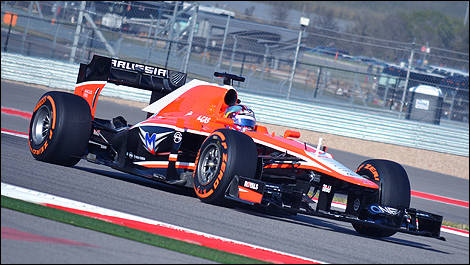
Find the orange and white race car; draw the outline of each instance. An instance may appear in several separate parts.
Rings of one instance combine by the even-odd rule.
[[[29,139],[30,151],[36,160],[73,167],[80,159],[108,166],[121,171],[162,182],[192,188],[202,202],[224,204],[229,200],[269,209],[283,210],[290,214],[306,214],[350,222],[359,233],[377,237],[385,237],[401,232],[443,239],[440,235],[442,216],[410,208],[410,185],[407,174],[401,165],[391,161],[374,159],[365,161],[354,171],[337,162],[320,142],[315,146],[299,141],[300,133],[287,129],[283,136],[271,135],[266,128],[256,123],[255,115],[249,107],[242,104],[232,85],[233,81],[244,81],[243,77],[225,73],[213,74],[224,79],[223,84],[215,84],[195,79],[186,83],[186,74],[158,67],[95,55],[89,64],[81,64],[74,94],[55,91],[47,92],[39,99],[30,122]],[[121,115],[109,121],[95,117],[96,104],[100,93],[108,82],[152,91],[150,102],[143,110],[148,113],[148,119],[130,126]],[[348,197],[345,209],[332,208],[332,200],[335,194],[343,194]]]

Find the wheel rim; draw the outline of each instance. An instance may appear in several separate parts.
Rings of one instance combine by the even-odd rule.
[[[198,180],[201,185],[206,185],[212,181],[217,175],[220,167],[221,161],[221,154],[219,146],[213,143],[207,146],[201,158],[201,163],[198,169]]]
[[[33,144],[38,145],[42,143],[46,138],[49,133],[52,121],[51,118],[51,112],[47,106],[43,105],[36,113],[36,114],[33,121],[32,134],[32,138]]]

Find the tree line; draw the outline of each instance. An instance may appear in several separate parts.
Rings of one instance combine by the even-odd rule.
[[[283,1],[268,2],[272,8],[272,17],[273,23],[282,26],[292,26],[285,22],[289,9],[295,9],[302,12],[311,18],[311,23],[306,30],[308,34],[304,44],[310,47],[321,46],[333,46],[340,49],[349,51],[353,55],[359,55],[379,58],[387,61],[394,62],[406,61],[409,56],[412,41],[418,45],[414,47],[418,52],[422,45],[428,44],[428,47],[435,47],[426,58],[429,64],[468,69],[469,33],[468,23],[464,24],[463,20],[452,17],[434,9],[416,9],[408,10],[398,7],[389,12],[375,12],[365,8],[345,8],[335,4],[317,4],[313,2]],[[340,31],[338,25],[338,18],[352,21],[351,25],[346,30]],[[424,54],[419,54],[416,58],[424,57]],[[450,52],[445,50],[456,51],[457,53]],[[369,4],[364,2],[363,6]]]

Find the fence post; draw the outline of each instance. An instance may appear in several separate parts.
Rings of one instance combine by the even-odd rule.
[[[221,49],[219,56],[218,63],[217,61],[216,69],[214,71],[220,68],[221,63],[224,50],[225,46],[225,44],[229,27],[230,20],[231,16],[229,15],[227,15],[227,20],[224,33],[224,36]]]
[[[232,48],[232,53],[230,63],[229,69],[229,73],[233,72],[232,71],[232,65],[234,58],[235,53],[237,44],[237,38],[234,34],[233,39],[234,37],[234,44]]]
[[[243,53],[242,65],[241,66],[240,76],[242,76],[243,72],[244,66],[246,55],[246,53]]]
[[[261,79],[263,79],[265,70],[266,68],[266,62],[269,49],[269,48],[268,44],[265,44],[265,53],[263,59],[263,64],[261,74]]]
[[[37,9],[38,9],[38,11],[40,18],[44,18],[42,13],[41,8],[38,1],[35,1]]]
[[[455,91],[452,91],[452,99],[451,104],[449,110],[449,118],[447,119],[451,120],[452,119],[452,115],[454,111],[454,106],[455,98],[457,94],[457,90],[453,90]]]
[[[153,37],[151,41],[151,46],[148,50],[148,54],[146,60],[143,62],[148,63],[150,59],[152,54],[152,50],[154,49],[155,44],[157,41],[156,36],[157,38],[158,32],[158,28],[160,24],[160,20],[161,16],[160,11],[158,14],[157,21],[157,25],[156,25]],[[151,37],[150,35],[149,37]]]
[[[322,71],[322,67],[319,67],[317,78],[316,82],[316,86],[314,92],[314,98],[318,97],[317,96],[317,92],[319,88],[319,84],[321,76]]]
[[[205,64],[206,60],[206,56],[207,57],[209,56],[208,51],[209,40],[211,39],[212,35],[212,31],[210,28],[207,37],[206,35],[205,45],[203,53],[202,64]]]
[[[402,96],[400,108],[400,117],[403,110],[405,98],[408,86],[409,79],[411,67],[413,60],[414,51],[415,45],[415,41],[413,41],[412,46],[411,53],[408,64],[407,73],[406,78],[405,85]]]
[[[148,38],[145,44],[145,48],[147,49],[150,41],[153,27],[154,21],[154,16],[153,18],[152,14],[150,14],[151,20],[151,24],[148,29],[148,35],[147,33]]]
[[[85,9],[86,5],[86,1],[82,1],[81,4],[79,13],[78,18],[77,25],[74,37],[71,53],[69,60],[70,63],[73,63],[74,61],[75,56],[79,38],[81,30],[81,26],[83,19],[83,13]]]
[[[57,41],[57,37],[60,27],[60,25],[62,24],[58,23],[56,25],[56,30],[54,36],[51,52],[51,58],[54,58],[55,54],[55,50]]]
[[[195,5],[194,17],[192,17],[192,28],[189,36],[189,40],[188,49],[184,62],[184,67],[182,72],[186,73],[188,65],[192,47],[193,38],[195,29],[196,29],[197,19],[198,17],[199,5],[197,2]]]
[[[10,13],[10,23],[7,35],[5,44],[4,51],[7,52],[7,48],[10,34],[13,22],[13,18],[14,14],[12,13]]]
[[[305,26],[303,25],[301,25],[301,30],[299,30],[298,40],[297,43],[294,60],[293,63],[291,74],[289,80],[289,85],[287,95],[287,99],[291,98],[290,97],[291,90],[296,67],[297,59],[299,51],[301,40],[302,34],[305,28]]]
[[[171,51],[173,39],[174,25],[176,20],[176,16],[177,10],[179,3],[178,1],[175,1],[175,6],[171,22],[171,26],[169,30],[170,30],[169,39],[170,42],[168,46],[167,55],[165,63],[165,68],[167,68],[169,58]]]
[[[22,45],[21,54],[24,54],[24,51],[26,39],[29,29],[31,19],[32,15],[32,13],[33,1],[30,1],[30,4],[28,8],[28,18],[24,31],[22,41]]]

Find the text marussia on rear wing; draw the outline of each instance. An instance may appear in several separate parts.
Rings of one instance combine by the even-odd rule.
[[[166,69],[161,67],[148,65],[95,55],[89,64],[80,64],[80,68],[77,80],[77,85],[75,89],[75,94],[82,96],[90,105],[93,117],[95,111],[97,99],[102,89],[107,82],[152,91],[150,104],[169,93],[185,84],[187,74],[182,72]]]

